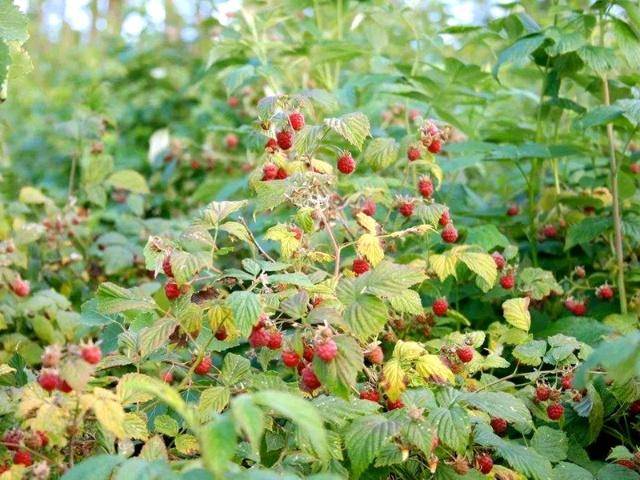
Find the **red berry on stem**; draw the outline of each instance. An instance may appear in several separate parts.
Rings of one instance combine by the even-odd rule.
[[[635,416],[639,414],[640,414],[640,400],[637,400],[630,404],[628,411],[630,415]]]
[[[569,374],[567,374],[562,377],[561,381],[562,389],[565,390],[569,390],[573,388],[572,383],[573,385],[573,375]]]
[[[430,178],[426,177],[420,177],[418,184],[418,189],[423,198],[431,198],[434,192],[434,187],[433,183]]]
[[[24,436],[23,432],[20,430],[15,428],[10,430],[9,430],[4,433],[2,438],[2,442],[7,449],[15,451],[19,448]]]
[[[556,238],[558,231],[557,233],[557,228],[553,225],[548,225],[544,226],[543,229],[542,234],[543,232],[544,237],[549,239]]]
[[[372,388],[369,389],[365,389],[361,391],[360,390],[359,398],[365,400],[371,401],[376,403],[378,402],[380,397],[379,392]]]
[[[419,148],[418,148],[414,146],[410,146],[407,151],[407,157],[409,161],[413,161],[418,160],[421,156],[421,152],[420,152]]]
[[[445,316],[447,313],[448,307],[448,303],[447,298],[443,297],[438,299],[437,299],[433,302],[432,307],[432,309],[435,315],[441,317],[441,316]]]
[[[398,210],[401,215],[407,218],[412,216],[414,210],[414,206],[413,202],[409,201],[401,201],[398,205]]]
[[[178,298],[179,297],[181,293],[180,288],[175,281],[171,281],[167,283],[166,283],[164,288],[166,297],[170,300],[174,300]]]
[[[443,229],[441,233],[441,237],[444,242],[449,243],[455,243],[458,238],[458,232],[452,223],[448,223]]]
[[[492,254],[492,258],[493,258],[495,263],[498,270],[502,270],[506,265],[506,261],[502,254],[498,252],[493,252]]]
[[[515,276],[511,272],[500,277],[500,283],[503,288],[507,290],[509,290],[513,288],[515,284]]]
[[[493,430],[495,434],[500,435],[504,434],[506,431],[508,427],[508,423],[505,419],[497,417],[493,417],[495,418],[492,418],[490,423]]]
[[[168,384],[171,384],[173,381],[174,377],[172,372],[170,371],[172,370],[168,370],[164,372],[161,377],[162,381]]]
[[[337,163],[337,167],[340,172],[344,174],[350,174],[354,171],[356,167],[356,163],[355,161],[349,152],[344,152],[338,159]]]
[[[382,364],[384,360],[384,353],[382,349],[379,345],[377,345],[370,349],[366,354],[366,358],[370,363],[375,364]]]
[[[305,345],[303,349],[303,358],[308,362],[312,361],[314,355],[314,351],[313,347],[309,345]]]
[[[337,355],[338,349],[337,345],[333,339],[328,339],[321,343],[315,345],[315,353],[321,360],[325,362],[329,362],[333,360]]]
[[[587,311],[587,307],[583,300],[582,302],[576,302],[573,304],[573,308],[571,309],[572,313],[576,316],[584,316]]]
[[[518,215],[520,210],[518,205],[514,203],[509,206],[506,213],[507,213],[508,216],[516,216]]]
[[[634,174],[640,174],[640,162],[636,162],[630,165],[630,171]]]
[[[468,363],[472,361],[474,354],[474,349],[470,346],[462,346],[464,347],[460,347],[456,350],[456,354],[460,361],[464,363]]]
[[[253,327],[248,339],[251,347],[254,348],[258,348],[267,346],[270,340],[270,336],[269,332],[265,330],[262,326],[258,325]]]
[[[15,295],[19,297],[25,297],[29,295],[30,291],[30,286],[29,282],[19,278],[14,280],[11,284],[11,288]]]
[[[64,393],[69,393],[73,390],[66,380],[61,379],[60,378],[56,387],[58,390]]]
[[[449,210],[444,210],[439,219],[439,223],[441,226],[445,226],[450,223],[451,223],[451,219]]]
[[[440,140],[436,139],[434,139],[430,144],[428,147],[429,152],[433,154],[436,154],[440,152],[442,146]]]
[[[82,358],[88,363],[94,365],[100,363],[102,353],[99,347],[95,345],[90,345],[82,348],[81,353]]]
[[[220,326],[216,331],[214,335],[216,339],[220,341],[224,341],[228,336],[228,332],[224,326]]]
[[[490,454],[484,453],[480,453],[475,457],[475,461],[477,470],[484,474],[487,474],[491,472],[494,463],[492,458]]]
[[[262,178],[263,181],[268,181],[273,180],[277,178],[278,171],[278,167],[275,164],[271,163],[267,163],[263,166],[262,173],[263,173]]]
[[[272,350],[277,350],[281,348],[282,344],[282,333],[276,330],[277,331],[270,332],[267,344],[267,347]]]
[[[288,150],[292,147],[293,143],[293,135],[291,131],[286,130],[282,130],[276,133],[276,138],[277,144],[280,149],[284,150]]]
[[[376,204],[374,201],[370,199],[366,199],[362,204],[361,211],[366,215],[371,216],[375,215],[376,211]]]
[[[194,372],[200,375],[205,375],[210,371],[212,364],[211,358],[207,355],[202,358],[202,359],[197,365],[194,370]]]
[[[228,98],[227,103],[229,107],[234,108],[238,106],[239,104],[239,100],[237,97],[233,96],[232,96]]]
[[[303,368],[301,373],[301,377],[303,384],[306,388],[310,390],[314,390],[321,386],[321,383],[315,374],[311,365],[308,365]]]
[[[294,351],[286,350],[281,353],[281,358],[285,366],[292,368],[297,367],[300,362],[300,356]]]
[[[19,450],[21,451],[18,451],[14,454],[13,459],[14,464],[22,465],[26,467],[28,467],[32,465],[32,459],[31,454],[29,451],[23,450]]]
[[[289,115],[289,122],[294,131],[298,131],[302,129],[305,125],[305,120],[303,114],[299,112],[294,112]]]
[[[288,173],[287,172],[284,168],[281,167],[277,169],[276,178],[278,180],[283,180],[287,178],[288,177]]]
[[[620,459],[615,461],[615,463],[629,469],[635,470],[636,468],[635,462],[629,459]]]
[[[355,258],[352,265],[352,270],[355,274],[357,276],[361,275],[369,271],[370,267],[369,263],[364,259],[362,258]]]
[[[173,277],[172,267],[171,263],[171,259],[170,255],[166,255],[163,260],[162,267],[163,271],[167,277]]]
[[[394,401],[390,400],[387,400],[387,410],[389,411],[397,409],[404,407],[404,403],[403,402],[400,398]]]
[[[610,300],[614,297],[614,292],[611,286],[605,283],[596,289],[596,294],[600,299],[605,300]]]
[[[559,419],[563,416],[564,410],[563,404],[555,403],[554,404],[550,404],[547,408],[547,414],[549,419],[554,420],[554,421]]]
[[[228,149],[232,150],[236,148],[238,146],[239,142],[238,136],[230,132],[225,138],[225,144],[227,148]]]
[[[60,380],[60,378],[57,372],[49,370],[43,370],[38,377],[38,382],[43,389],[50,392],[57,388]]]
[[[548,400],[550,396],[551,390],[547,385],[538,385],[536,388],[535,393],[536,399],[539,401],[544,401]]]

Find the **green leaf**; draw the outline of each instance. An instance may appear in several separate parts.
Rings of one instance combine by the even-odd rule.
[[[589,45],[579,48],[577,51],[578,56],[599,75],[601,76],[608,71],[616,67],[616,59],[615,52],[610,48]]]
[[[265,390],[252,395],[253,401],[257,404],[274,411],[279,415],[289,419],[295,423],[299,429],[312,443],[314,449],[318,456],[323,462],[328,461],[329,453],[326,431],[323,424],[322,419],[316,408],[310,403],[299,397],[289,393],[271,390]]]
[[[233,353],[227,353],[224,358],[220,379],[226,386],[232,386],[247,379],[251,373],[251,363],[247,358]]]
[[[349,427],[345,434],[345,443],[351,464],[352,479],[358,479],[360,476],[378,455],[384,446],[388,443],[390,438],[395,435],[399,428],[398,424],[380,415],[368,415],[356,419]]]
[[[608,464],[598,471],[596,475],[596,480],[640,480],[640,475],[634,471],[626,467],[620,465],[614,464]]]
[[[93,480],[109,480],[115,468],[124,462],[126,458],[120,455],[112,455],[103,454],[94,456],[88,458],[76,465],[62,476],[60,480],[83,480],[90,478]]]
[[[356,340],[346,335],[337,335],[332,338],[336,343],[338,347],[338,352],[335,358],[329,362],[325,362],[318,357],[314,357],[313,363],[314,371],[324,387],[330,392],[343,398],[348,399],[350,394],[356,386],[356,379],[358,374],[364,366],[362,351]]]
[[[230,389],[225,386],[212,386],[202,391],[197,408],[201,421],[205,421],[213,419],[215,415],[222,412],[229,403],[231,395]],[[229,376],[229,366],[227,365],[226,375]]]
[[[612,18],[611,20],[614,26],[613,32],[620,50],[632,68],[640,63],[640,39],[634,30],[625,22],[616,18]]]
[[[381,170],[391,165],[396,161],[398,154],[399,146],[395,140],[391,138],[375,138],[369,142],[364,153],[364,163],[370,166],[375,170]]]
[[[429,414],[428,423],[437,429],[438,435],[443,443],[457,452],[462,454],[469,443],[469,437],[471,430],[471,426],[469,417],[466,411],[458,405],[455,405],[450,408],[439,407],[432,410]]]
[[[547,345],[545,340],[535,340],[516,346],[513,351],[513,355],[521,364],[532,366],[537,366],[541,364],[542,358],[545,354]]]
[[[234,424],[228,416],[222,416],[204,427],[200,435],[200,440],[202,455],[202,460],[204,464],[209,470],[213,472],[216,478],[222,478],[225,473],[228,469],[228,465],[232,458],[235,452],[237,441]]]
[[[528,61],[529,57],[537,48],[541,46],[545,39],[543,35],[536,33],[519,39],[499,54],[497,62],[493,69],[493,76],[497,78],[501,67],[507,63],[513,63],[518,65],[522,65]]]
[[[396,312],[418,315],[424,312],[420,295],[415,290],[406,290],[400,294],[388,299],[391,306]]]
[[[259,453],[261,442],[265,427],[264,412],[254,404],[250,395],[241,395],[233,399],[231,406],[231,413],[234,420],[241,430],[247,437],[253,448],[254,453]]]
[[[13,0],[0,0],[0,40],[24,43],[29,37],[27,29],[28,23],[27,17],[23,14],[20,11],[16,5],[14,5]]]
[[[597,126],[602,126],[622,116],[623,112],[622,108],[616,105],[612,105],[608,106],[596,106],[574,121],[574,127],[578,129],[585,129]]]
[[[482,289],[485,292],[492,288],[496,281],[497,277],[497,268],[494,260],[489,254],[480,252],[462,251],[457,258],[462,262],[473,272],[483,280]]]
[[[587,217],[581,221],[570,226],[567,232],[564,250],[566,251],[578,244],[586,244],[590,242],[606,232],[611,226],[611,220],[606,217]]]
[[[261,310],[260,297],[255,293],[247,291],[235,291],[226,299],[226,303],[233,313],[233,317],[234,323],[241,333],[246,336],[250,333],[253,326],[257,323]]]
[[[370,126],[368,117],[362,113],[358,112],[346,114],[338,118],[328,118],[324,120],[324,124],[340,135],[352,145],[360,150],[362,149],[363,142],[370,134]]]
[[[592,474],[587,470],[577,465],[571,463],[563,462],[559,462],[555,467],[553,471],[552,478],[554,480],[593,480],[594,478]]]
[[[510,245],[509,241],[497,228],[497,227],[491,224],[488,224],[470,228],[467,232],[466,243],[472,245],[478,245],[484,250],[489,251],[497,247],[506,247]]]
[[[159,415],[153,419],[154,425],[154,431],[158,433],[172,437],[177,436],[179,428],[178,422],[173,418],[167,415]]]
[[[518,288],[523,292],[529,294],[535,300],[541,300],[551,294],[560,295],[563,293],[563,289],[555,279],[552,272],[533,267],[524,267],[518,274]]]
[[[381,332],[385,325],[388,317],[388,313],[387,308],[383,301],[375,296],[366,294],[361,294],[356,291],[355,281],[351,279],[342,279],[339,283],[337,289],[337,296],[341,303],[345,306],[344,319],[347,325],[357,338],[363,341]]]
[[[134,170],[121,170],[113,173],[107,180],[107,184],[111,185],[114,188],[127,190],[134,193],[145,194],[149,193],[149,189],[146,180],[141,174]]]
[[[200,218],[198,224],[209,228],[213,228],[220,224],[228,216],[246,206],[247,201],[223,201],[219,202],[215,201],[207,205],[200,213]]]
[[[402,294],[409,288],[425,280],[426,276],[424,272],[408,265],[402,265],[384,261],[377,266],[367,275],[362,279],[365,283],[367,292],[374,295],[385,298],[394,297]]]
[[[133,310],[148,311],[152,311],[157,308],[156,304],[152,298],[144,295],[138,294],[131,290],[123,288],[110,282],[106,282],[101,284],[98,288],[97,295],[97,306],[100,313],[110,314]]]
[[[558,462],[567,458],[567,456],[569,445],[566,434],[562,431],[546,426],[540,426],[535,432],[531,440],[531,446],[539,453],[552,462]]]
[[[152,326],[144,328],[140,331],[138,338],[140,356],[145,357],[167,344],[170,336],[177,326],[177,322],[171,318],[163,318],[154,323]]]
[[[529,410],[523,401],[516,397],[506,392],[497,392],[481,391],[479,392],[470,392],[463,394],[462,398],[469,404],[487,413],[492,417],[500,417],[515,425],[520,430],[526,432],[532,428],[533,424],[531,415]]]

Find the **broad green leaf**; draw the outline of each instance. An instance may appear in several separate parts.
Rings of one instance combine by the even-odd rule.
[[[390,439],[399,430],[399,425],[395,422],[387,419],[380,415],[368,415],[357,419],[351,424],[345,434],[345,443],[348,455],[351,462],[351,474],[354,479],[358,479],[360,476],[379,454],[384,446],[388,443]]]
[[[228,465],[232,458],[236,449],[237,439],[233,422],[228,416],[222,416],[204,426],[201,431],[200,436],[200,442],[202,454],[202,460],[204,464],[209,470],[213,472],[216,478],[222,478],[228,470]]]
[[[233,313],[233,317],[234,323],[242,335],[248,335],[253,327],[258,321],[261,310],[260,298],[257,294],[247,291],[234,291],[226,300],[226,305],[230,308]]]
[[[261,442],[265,427],[264,412],[254,404],[250,395],[241,395],[233,399],[231,406],[231,413],[234,420],[241,430],[247,437],[255,453],[259,452]]]
[[[531,446],[539,453],[548,459],[553,462],[558,462],[566,459],[569,447],[569,443],[566,434],[562,431],[546,426],[540,426],[535,432],[531,440]]]
[[[492,288],[495,283],[497,276],[497,268],[494,260],[488,253],[465,251],[459,254],[459,260],[464,263],[467,267],[484,281],[484,286],[483,291],[487,291]]]
[[[478,392],[471,392],[465,393],[462,397],[469,404],[489,414],[490,416],[503,418],[509,422],[514,424],[521,430],[525,432],[531,429],[533,426],[532,418],[528,408],[523,401],[511,394],[504,392],[497,392],[482,391]]]
[[[555,279],[552,272],[533,267],[524,267],[518,274],[518,288],[522,291],[530,295],[534,300],[540,300],[552,294],[559,295],[563,294],[563,289]]]
[[[428,423],[437,429],[438,435],[441,441],[447,446],[459,453],[463,453],[469,444],[469,438],[471,430],[470,420],[466,411],[459,406],[455,405],[450,408],[438,407],[429,412]]]
[[[355,387],[357,375],[362,369],[364,365],[362,351],[356,340],[346,335],[337,335],[332,338],[336,343],[338,347],[338,352],[335,358],[330,362],[325,362],[316,356],[313,361],[314,371],[325,388],[330,392],[343,398],[347,399]]]
[[[145,194],[150,192],[146,181],[141,174],[133,170],[121,170],[115,172],[107,179],[107,183],[113,187],[113,188],[127,190],[134,193]]]
[[[370,126],[368,117],[360,112],[357,112],[346,114],[338,118],[328,118],[324,120],[324,124],[340,135],[352,145],[360,150],[362,149],[363,142],[370,134]]]
[[[536,366],[540,365],[542,361],[542,358],[545,354],[547,345],[545,340],[534,340],[517,346],[513,349],[513,356],[521,363],[525,365]]]
[[[568,250],[574,246],[580,244],[587,244],[606,232],[612,225],[610,218],[597,216],[598,217],[588,217],[577,223],[570,226],[567,232],[564,249]]]
[[[545,39],[543,35],[536,33],[519,39],[510,46],[498,54],[498,60],[493,69],[493,75],[497,78],[501,67],[507,63],[512,63],[521,65],[528,61],[529,57],[537,48],[541,46]]]
[[[409,288],[425,280],[426,276],[424,272],[414,267],[407,265],[396,264],[389,261],[384,261],[372,270],[367,276],[361,280],[365,283],[367,292],[380,297],[387,298],[394,297],[402,294]]]
[[[65,473],[60,480],[84,480],[90,478],[93,480],[109,480],[115,468],[124,462],[126,458],[120,455],[113,455],[102,454],[89,457],[76,465]]]
[[[170,336],[177,326],[177,322],[171,318],[164,318],[159,320],[152,325],[141,330],[138,337],[140,356],[145,357],[154,352],[163,346],[167,344]]]
[[[383,301],[375,296],[366,294],[361,294],[357,292],[354,280],[343,279],[338,283],[337,294],[338,298],[345,307],[344,314],[344,320],[349,328],[354,334],[358,338],[363,341],[381,332],[387,322],[388,314],[387,308]]]
[[[398,154],[399,146],[395,140],[391,138],[373,138],[368,144],[364,153],[364,163],[370,166],[375,170],[381,170],[391,165],[396,161]]]
[[[131,310],[148,311],[152,311],[156,309],[156,304],[152,298],[121,287],[111,282],[102,283],[98,288],[97,295],[97,304],[99,313],[112,314]]]

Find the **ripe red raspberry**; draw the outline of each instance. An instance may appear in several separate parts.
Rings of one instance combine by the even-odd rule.
[[[440,140],[436,139],[434,139],[430,144],[428,147],[429,152],[433,154],[438,154],[441,150],[442,145],[441,144]]]
[[[307,389],[312,391],[316,389],[321,386],[321,383],[315,374],[311,365],[307,365],[302,369],[301,374],[302,383]]]
[[[493,252],[492,254],[492,258],[493,258],[495,263],[498,270],[502,270],[505,266],[506,265],[506,261],[502,254],[498,252]]]
[[[43,370],[38,377],[38,382],[43,389],[50,392],[56,389],[59,383],[60,378],[57,372],[50,370]]]
[[[60,378],[56,387],[58,390],[64,393],[69,393],[73,390],[66,380],[61,379]]]
[[[276,178],[278,180],[283,180],[287,178],[288,177],[288,173],[287,172],[284,168],[281,167],[277,169]]]
[[[100,363],[102,353],[99,347],[95,345],[89,345],[82,348],[81,353],[82,358],[88,363],[94,365]]]
[[[162,381],[168,384],[170,384],[173,382],[174,378],[173,373],[170,371],[172,370],[168,370],[164,372],[161,377]]]
[[[303,114],[299,112],[294,112],[289,115],[289,122],[294,131],[298,131],[302,129],[305,125],[305,120]]]
[[[629,469],[635,470],[636,467],[635,462],[629,459],[620,459],[615,462],[615,463]]]
[[[216,339],[220,341],[224,341],[228,336],[228,332],[224,326],[220,326],[216,331],[214,335]]]
[[[611,286],[605,283],[597,288],[596,291],[596,295],[601,299],[606,300],[610,300],[614,297],[614,292]]]
[[[379,345],[377,345],[370,349],[366,354],[366,358],[370,363],[375,364],[382,364],[384,360],[384,353],[382,349]]]
[[[492,470],[494,462],[490,454],[484,453],[480,453],[475,457],[475,461],[477,470],[484,474],[488,474]]]
[[[571,390],[573,387],[573,375],[569,374],[567,374],[562,377],[561,381],[561,385],[563,390]]]
[[[163,260],[162,265],[163,272],[164,272],[167,277],[173,277],[172,267],[171,263],[171,259],[170,255],[166,255]]]
[[[285,366],[292,368],[297,367],[301,360],[299,355],[294,351],[290,350],[286,350],[281,353],[281,358]]]
[[[174,300],[178,298],[179,297],[181,293],[180,288],[174,281],[170,281],[166,283],[164,288],[166,297],[170,300]]]
[[[308,362],[312,361],[314,355],[314,351],[313,347],[309,345],[305,345],[303,351],[303,358]]]
[[[354,171],[356,167],[356,163],[352,156],[350,152],[344,152],[338,159],[337,163],[337,167],[340,172],[344,174],[350,174]]]
[[[582,302],[575,302],[571,310],[574,315],[577,316],[584,316],[587,312],[587,308],[586,304],[583,300]]]
[[[377,206],[376,208],[376,204],[373,200],[369,199],[367,199],[363,201],[361,209],[362,213],[369,216],[374,216],[376,212]]]
[[[419,159],[421,155],[420,149],[414,146],[410,146],[407,151],[407,156],[408,160],[412,162]]]
[[[398,205],[398,210],[401,215],[407,218],[412,216],[414,209],[414,204],[410,201],[401,201]]]
[[[232,96],[228,98],[227,102],[228,106],[232,108],[236,108],[239,104],[239,100],[237,97],[233,96]]]
[[[270,350],[277,350],[281,348],[282,344],[282,333],[276,330],[269,333],[269,336],[267,346]]]
[[[420,177],[418,184],[418,189],[423,198],[431,198],[434,192],[434,186],[432,180],[427,177]]]
[[[31,453],[25,450],[21,450],[14,453],[13,459],[13,463],[18,465],[22,465],[28,467],[32,465],[32,460]]]
[[[262,173],[263,173],[262,177],[262,181],[268,181],[273,180],[277,178],[278,171],[278,167],[275,164],[271,163],[267,163],[263,166]]]
[[[400,398],[394,401],[390,400],[387,400],[387,410],[389,411],[405,407],[403,402]]]
[[[507,213],[508,216],[516,216],[519,214],[520,210],[518,205],[514,203],[509,206],[506,213]]]
[[[549,399],[551,393],[551,389],[546,385],[539,385],[536,387],[535,394],[535,398],[539,401],[545,401]]]
[[[201,375],[205,375],[210,371],[212,364],[211,357],[207,355],[202,358],[202,359],[197,365],[194,370],[195,373]]]
[[[503,288],[507,290],[508,290],[512,289],[515,285],[515,276],[511,272],[500,277],[500,283]]]
[[[266,152],[273,153],[277,150],[278,146],[277,141],[275,138],[269,138],[265,144],[264,148]]]
[[[508,427],[508,423],[505,419],[497,417],[493,417],[495,418],[492,418],[490,423],[493,430],[495,434],[499,435],[503,435],[506,431]]]
[[[239,142],[238,136],[230,132],[225,138],[225,144],[227,148],[227,149],[232,150],[236,148],[238,146]]]
[[[321,343],[315,345],[315,353],[322,361],[326,362],[330,362],[336,357],[338,350],[337,345],[333,339],[328,339]]]
[[[640,414],[640,400],[635,400],[629,407],[628,411],[630,415],[635,416],[639,414]]]
[[[550,239],[556,238],[558,233],[557,228],[553,225],[549,224],[544,226],[542,232],[544,237]]]
[[[267,346],[270,340],[270,336],[269,332],[265,330],[262,326],[254,326],[248,339],[251,347],[254,348],[258,348]]]
[[[557,420],[559,419],[563,416],[564,410],[563,404],[555,403],[554,404],[550,404],[547,408],[547,412],[548,418],[552,420]]]
[[[474,354],[474,349],[470,346],[462,346],[464,347],[460,347],[456,350],[456,354],[460,361],[464,363],[468,363],[472,361]]]
[[[11,283],[11,288],[15,295],[19,297],[25,297],[29,295],[30,291],[30,286],[29,282],[18,278]]]
[[[630,165],[630,171],[634,174],[640,174],[640,162],[636,162]]]
[[[583,266],[576,266],[574,270],[574,272],[578,278],[583,279],[581,278],[585,278],[586,274],[586,272]]]
[[[293,225],[289,227],[289,231],[295,235],[293,236],[297,239],[295,240],[301,240],[302,236],[303,236],[303,232],[298,226],[294,225]]]
[[[437,299],[433,302],[432,307],[433,313],[437,316],[441,317],[447,315],[448,305],[449,307],[448,303],[447,298],[443,297]]]
[[[451,219],[449,210],[444,210],[439,219],[439,223],[441,226],[445,226],[450,223],[451,223]]]
[[[40,431],[35,431],[37,432],[32,432],[28,433],[25,439],[25,444],[29,449],[34,450],[38,450],[44,447],[48,442],[48,438],[44,432]]]
[[[378,402],[380,397],[379,392],[372,388],[368,388],[370,389],[365,389],[361,391],[360,390],[359,398],[365,400],[366,400],[377,403]]]
[[[370,267],[369,263],[364,259],[362,258],[357,258],[353,260],[352,269],[356,276],[359,276],[369,271]]]
[[[284,150],[288,150],[292,147],[293,143],[293,135],[291,131],[286,130],[282,130],[276,133],[276,138],[277,144],[280,149]]]
[[[15,451],[19,448],[24,437],[24,435],[22,431],[16,428],[14,428],[5,432],[2,438],[2,442],[7,449]]]
[[[441,237],[444,242],[449,243],[455,243],[458,238],[458,232],[452,223],[448,223],[443,229],[441,233]]]

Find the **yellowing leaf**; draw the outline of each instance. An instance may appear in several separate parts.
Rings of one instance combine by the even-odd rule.
[[[368,233],[361,236],[356,243],[356,249],[359,254],[367,259],[374,267],[381,262],[384,257],[384,252],[380,244],[380,240],[373,234]]]
[[[26,204],[47,204],[52,201],[47,196],[43,194],[41,190],[28,186],[26,186],[21,188],[19,195],[19,201]]]
[[[333,167],[329,163],[316,159],[312,159],[311,161],[311,165],[312,169],[318,172],[326,174],[330,174],[333,173]]]
[[[360,212],[356,215],[356,219],[359,225],[363,227],[367,232],[372,234],[376,234],[377,230],[377,223],[372,217]]]
[[[168,456],[165,444],[161,436],[157,435],[150,438],[143,447],[140,453],[140,457],[146,460],[167,460]]]
[[[386,362],[383,368],[383,385],[389,399],[393,401],[397,400],[406,387],[405,382],[404,384],[405,373],[400,364],[400,360],[393,358]]]
[[[175,437],[175,446],[179,453],[190,456],[199,453],[199,445],[197,439],[193,435],[187,434],[183,434]]]
[[[147,425],[146,419],[140,414],[131,412],[127,412],[125,416],[123,427],[127,437],[128,438],[143,440],[147,440],[148,436]]]
[[[331,255],[323,252],[315,251],[310,251],[306,253],[305,257],[314,262],[325,263],[330,262],[335,258]]]
[[[81,397],[81,402],[86,405],[88,403],[93,411],[98,421],[105,429],[119,438],[126,438],[127,436],[124,426],[125,418],[125,412],[116,395],[111,391],[101,388],[95,388],[92,394],[86,394]]]
[[[495,262],[492,257],[488,254],[480,252],[470,252],[466,251],[459,254],[459,260],[463,262],[469,269],[482,278],[487,287],[482,289],[487,292],[495,283],[497,276],[497,268]]]
[[[456,266],[459,259],[454,255],[455,250],[451,250],[441,254],[434,254],[429,257],[429,263],[430,267],[437,275],[440,281],[444,281],[449,275],[456,277]]]
[[[282,257],[286,259],[291,257],[294,252],[300,247],[300,241],[296,239],[295,233],[291,231],[286,225],[280,224],[270,228],[266,233],[264,238],[276,241],[280,243],[281,253]]]
[[[6,364],[0,364],[0,376],[6,375],[8,374],[16,371],[15,369]]]
[[[425,352],[424,347],[420,343],[412,341],[408,341],[398,340],[394,349],[393,356],[398,359],[402,361],[412,361],[418,358]]]
[[[502,305],[504,318],[508,323],[521,330],[528,331],[531,323],[531,317],[528,309],[530,300],[527,296],[523,298],[517,298],[506,300]]]
[[[454,382],[455,378],[453,373],[442,361],[437,355],[425,354],[418,359],[415,366],[417,373],[427,380],[431,380],[439,383],[446,382]]]

